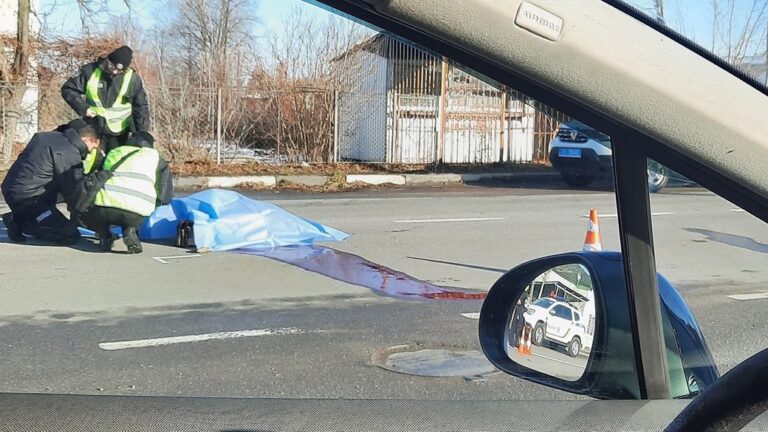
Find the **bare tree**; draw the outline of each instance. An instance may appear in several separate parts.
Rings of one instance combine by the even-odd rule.
[[[0,157],[3,162],[9,162],[13,153],[13,145],[16,139],[17,124],[21,114],[21,103],[27,88],[26,84],[30,70],[30,59],[32,51],[32,36],[30,30],[31,9],[30,0],[18,0],[17,13],[17,32],[15,40],[11,39],[4,39],[0,50],[0,81],[6,84],[0,96],[3,100],[3,114],[4,118],[2,150]],[[10,59],[8,53],[13,53]]]
[[[253,30],[257,21],[254,10],[256,3],[252,0],[176,0],[176,14],[171,25],[171,30],[175,36],[174,41],[175,46],[181,54],[185,73],[184,79],[206,87],[219,88],[227,85],[238,84],[243,76],[245,68],[252,64],[251,43],[255,38]]]
[[[733,0],[713,0],[712,5],[713,16],[712,31],[712,51],[718,54],[726,61],[736,66],[744,66],[746,58],[763,51],[766,42],[764,38],[768,29],[768,0],[752,0],[746,3]],[[739,3],[743,3],[745,7],[741,7]]]
[[[40,47],[42,43],[39,32],[33,32],[31,28],[31,20],[40,18],[38,12],[31,9],[31,0],[18,0],[16,9],[17,25],[15,38],[1,38],[0,43],[0,81],[3,85],[1,91],[3,124],[2,137],[2,146],[0,146],[0,161],[7,163],[12,159],[18,122],[23,113],[22,101],[29,87],[29,82],[34,80],[36,71],[32,61],[33,55]],[[77,0],[84,29],[88,30],[87,21],[108,6],[108,0]],[[124,4],[130,8],[131,0],[123,0]]]
[[[363,27],[345,19],[333,16],[325,20],[318,20],[297,7],[286,17],[282,32],[270,35],[266,43],[268,47],[267,71],[252,83],[272,96],[264,121],[269,125],[268,132],[281,153],[286,154],[291,161],[321,162],[331,160],[333,143],[335,94],[340,82],[335,74],[334,63],[357,43],[372,33]],[[354,65],[350,63],[344,66],[350,69]]]

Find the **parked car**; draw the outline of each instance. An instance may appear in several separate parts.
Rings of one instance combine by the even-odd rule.
[[[549,159],[552,164],[561,174],[565,182],[574,187],[585,187],[592,183],[598,176],[605,173],[612,174],[612,145],[609,136],[579,121],[573,120],[568,122],[561,124],[555,136],[549,143]],[[663,189],[668,183],[671,178],[685,182],[691,181],[649,158],[648,163],[648,183],[650,192],[655,193]]]
[[[578,310],[568,303],[548,298],[542,298],[532,302],[524,316],[526,323],[533,328],[532,343],[537,346],[541,346],[547,341],[564,346],[571,357],[577,357],[582,350],[589,351],[591,347],[591,337],[586,336],[586,326],[581,321],[582,316]]]

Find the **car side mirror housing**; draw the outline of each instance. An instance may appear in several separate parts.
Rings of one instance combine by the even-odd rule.
[[[487,358],[499,369],[511,375],[561,390],[602,399],[641,399],[639,377],[629,317],[629,304],[621,253],[615,252],[576,252],[537,259],[521,265],[504,274],[491,288],[481,310],[479,326],[480,343]],[[670,394],[676,398],[691,398],[714,383],[719,375],[710,351],[689,308],[675,287],[660,274],[658,280],[663,328],[670,374]],[[565,311],[572,310],[573,320],[550,321],[556,313],[555,308]],[[549,314],[537,313],[549,309]]]

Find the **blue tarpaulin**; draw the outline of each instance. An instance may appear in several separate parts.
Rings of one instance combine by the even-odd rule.
[[[187,197],[174,199],[169,205],[158,207],[154,213],[146,219],[140,230],[140,237],[144,240],[160,240],[175,239],[178,225],[182,220],[193,221],[194,240],[196,248],[213,251],[220,251],[244,248],[269,248],[293,245],[306,245],[318,242],[331,242],[344,240],[348,235],[336,229],[297,216],[275,205],[251,199],[233,191],[212,189],[196,193]]]

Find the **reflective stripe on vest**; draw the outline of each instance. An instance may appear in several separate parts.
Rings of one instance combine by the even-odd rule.
[[[113,176],[107,181],[102,190],[98,192],[94,204],[98,206],[116,208],[132,212],[144,216],[148,216],[155,210],[157,195],[155,186],[156,180],[156,173],[160,157],[156,150],[148,148],[141,148],[138,152],[132,155],[127,159],[113,172]],[[104,163],[104,169],[108,170],[116,163],[126,155],[137,150],[134,146],[120,146],[109,152]]]
[[[101,81],[102,72],[101,68],[96,67],[88,80],[86,87],[86,97],[93,111],[99,116],[104,117],[108,129],[113,133],[119,134],[128,129],[133,106],[130,102],[125,102],[126,97],[133,74],[133,70],[128,68],[124,74],[122,84],[114,103],[111,107],[105,107],[100,99],[98,89]]]

